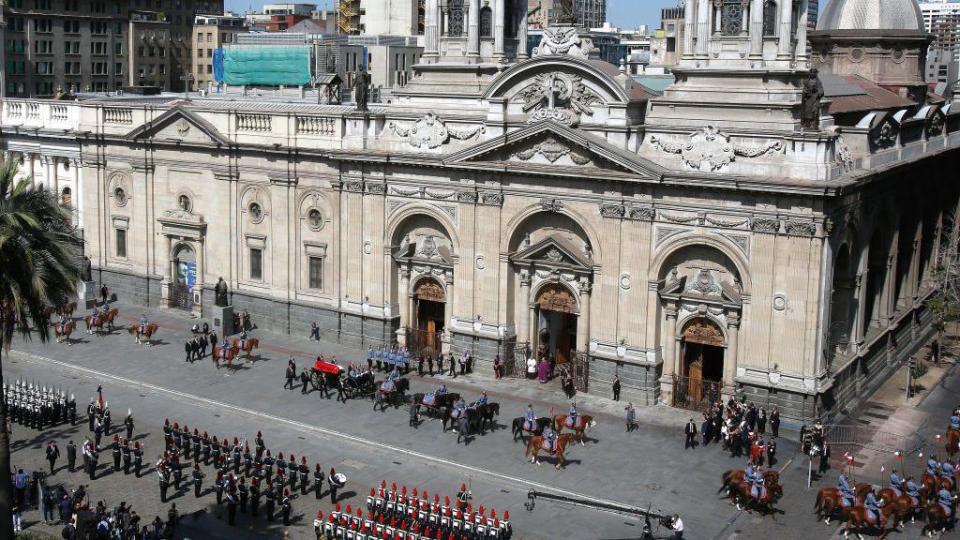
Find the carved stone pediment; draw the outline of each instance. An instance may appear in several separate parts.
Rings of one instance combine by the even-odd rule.
[[[229,146],[229,140],[225,137],[210,123],[198,115],[183,107],[177,106],[172,108],[151,122],[142,125],[128,133],[125,138],[129,140],[152,140],[156,142],[168,142],[209,146]]]
[[[555,165],[570,165],[583,166],[587,165],[596,166],[590,156],[585,153],[585,149],[578,148],[574,145],[551,136],[547,136],[538,142],[531,143],[511,153],[508,159],[514,161]]]
[[[588,255],[587,251],[578,249],[565,240],[554,236],[550,236],[534,244],[522,247],[510,258],[512,262],[521,264],[525,266],[532,264],[542,267],[571,269],[580,272],[590,272],[593,264]]]

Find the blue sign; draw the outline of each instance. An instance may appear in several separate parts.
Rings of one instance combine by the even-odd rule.
[[[196,262],[180,262],[179,267],[179,281],[183,282],[189,287],[193,287],[196,282]]]

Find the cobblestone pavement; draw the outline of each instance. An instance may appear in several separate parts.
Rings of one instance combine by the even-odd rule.
[[[407,410],[372,411],[371,401],[352,400],[347,404],[282,389],[286,357],[296,355],[299,365],[320,352],[340,357],[342,362],[363,358],[362,351],[257,331],[264,345],[253,360],[234,371],[215,370],[209,359],[192,363],[184,362],[183,344],[194,321],[177,312],[120,305],[121,318],[128,323],[145,311],[161,328],[154,346],[140,346],[123,330],[101,337],[78,333],[71,345],[18,341],[3,362],[7,380],[21,377],[74,392],[82,409],[101,383],[118,423],[130,406],[153,462],[163,442],[158,433],[165,417],[217,435],[250,439],[261,429],[270,449],[307,456],[327,469],[332,466],[350,478],[342,503],[361,504],[370,487],[383,480],[453,496],[461,483],[470,482],[476,503],[510,512],[516,538],[630,538],[639,536],[641,523],[633,518],[560,503],[539,501],[531,513],[523,509],[530,489],[679,513],[687,526],[686,538],[829,538],[837,529],[816,522],[811,513],[815,491],[805,489],[807,460],[795,457],[796,445],[785,439],[779,443],[779,464],[786,490],[778,514],[769,517],[738,511],[716,492],[722,471],[744,465],[714,447],[683,451],[682,425],[690,413],[659,406],[638,408],[641,429],[627,435],[621,421],[623,404],[592,396],[577,396],[581,414],[595,414],[599,421],[585,445],[571,449],[567,468],[555,471],[548,457],[541,468],[527,462],[521,444],[512,442],[508,424],[532,402],[540,415],[565,411],[568,405],[559,390],[523,380],[494,381],[481,373],[457,378],[412,378],[412,392],[428,391],[442,381],[470,401],[483,387],[501,407],[498,430],[474,438],[467,444],[457,444],[454,436],[442,433],[438,421],[426,420],[416,431],[407,426]],[[195,500],[191,491],[174,499],[195,538],[279,537],[282,527],[242,517],[236,530],[224,526],[224,513],[210,494]],[[108,473],[108,463],[103,476],[91,484],[92,499],[106,498],[111,505],[126,499],[146,518],[165,513],[152,471],[139,481]],[[57,428],[41,434],[16,428],[14,462],[42,466],[42,445],[48,440],[58,440],[62,450],[69,437],[80,443],[86,424],[72,430]],[[292,538],[313,538],[311,519],[318,509],[330,511],[329,498],[318,502],[310,495],[293,501],[298,520],[289,530]],[[73,487],[84,481],[76,474],[58,471],[51,480]],[[919,527],[908,527],[898,538],[918,538]],[[36,521],[36,512],[26,515],[27,521]]]

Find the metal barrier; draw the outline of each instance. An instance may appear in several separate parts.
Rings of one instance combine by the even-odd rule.
[[[903,455],[911,454],[918,450],[923,444],[918,434],[902,435],[881,431],[857,425],[838,424],[840,425],[830,425],[825,427],[826,439],[833,447],[853,446],[859,448],[864,448],[878,452],[892,454],[899,452]]]

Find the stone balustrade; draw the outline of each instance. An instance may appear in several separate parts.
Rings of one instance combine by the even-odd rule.
[[[133,111],[131,108],[111,107],[103,108],[103,123],[113,125],[123,125],[128,126],[133,124]]]
[[[237,132],[244,132],[267,133],[272,132],[272,116],[264,114],[250,114],[238,113],[236,117],[237,121]]]

